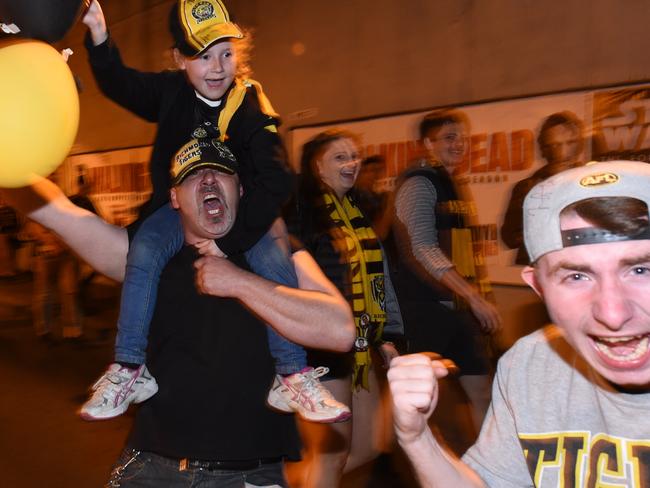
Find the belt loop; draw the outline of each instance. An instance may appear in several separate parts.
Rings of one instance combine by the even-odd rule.
[[[140,452],[133,449],[128,450],[129,459],[124,463],[114,468],[111,474],[111,478],[105,486],[108,488],[117,488],[121,486],[121,481],[125,471],[128,466],[135,461],[140,454]]]

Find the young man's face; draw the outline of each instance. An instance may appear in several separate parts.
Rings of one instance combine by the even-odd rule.
[[[549,164],[558,164],[563,163],[567,164],[577,163],[582,156],[582,146],[583,144],[582,137],[577,128],[570,124],[563,124],[549,128],[544,135],[544,146],[542,149],[543,155]]]
[[[189,245],[207,239],[215,239],[225,236],[231,229],[235,221],[239,200],[242,193],[242,189],[237,175],[229,175],[210,168],[203,168],[192,172],[181,184],[172,188],[170,193],[172,206],[180,212],[185,235],[185,240]]]
[[[216,43],[198,56],[192,58],[183,56],[178,50],[173,51],[178,68],[185,71],[188,79],[192,85],[202,96],[211,100],[220,100],[234,81],[237,69],[237,58],[233,42],[229,40],[224,40]]]
[[[650,390],[650,240],[638,240],[575,246],[549,253],[541,257],[535,269],[527,267],[522,274],[526,282],[537,291],[544,300],[553,322],[562,328],[568,341],[598,373],[614,384],[635,389]],[[583,219],[574,214],[562,218],[562,229],[590,227]]]
[[[431,131],[429,137],[424,138],[424,144],[432,158],[442,163],[449,172],[453,172],[458,165],[463,161],[467,148],[468,134],[466,129],[463,124],[457,123],[450,123],[444,125],[436,131]]]

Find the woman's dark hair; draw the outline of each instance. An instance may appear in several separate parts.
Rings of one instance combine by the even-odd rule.
[[[562,210],[561,215],[573,212],[597,228],[606,230],[615,234],[636,235],[649,226],[647,205],[643,201],[629,197],[594,197],[573,203]]]

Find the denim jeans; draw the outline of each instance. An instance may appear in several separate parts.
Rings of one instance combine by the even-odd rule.
[[[111,473],[111,478],[105,486],[109,488],[250,488],[258,487],[271,488],[284,488],[288,486],[284,478],[282,462],[262,464],[255,468],[241,471],[204,469],[195,467],[181,468],[179,460],[170,459],[153,453],[137,451],[127,448],[122,453]]]
[[[115,351],[115,361],[142,364],[145,360],[148,331],[154,312],[160,275],[168,262],[183,246],[184,236],[179,214],[169,205],[165,205],[148,217],[141,225],[130,244],[127,260],[125,278],[122,288],[121,300]],[[253,272],[267,279],[288,286],[296,288],[298,284],[291,258],[286,228],[282,219],[277,219],[271,228],[245,255]],[[285,374],[297,372],[306,366],[306,352],[302,347],[285,339],[274,331],[271,327],[267,327],[269,348],[276,365],[276,373]]]

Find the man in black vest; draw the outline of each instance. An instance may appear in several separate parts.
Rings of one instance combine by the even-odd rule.
[[[196,146],[187,157],[175,159],[172,169],[171,203],[180,213],[187,246],[168,263],[161,277],[156,308],[150,329],[147,364],[158,383],[158,393],[140,406],[125,450],[113,471],[109,486],[174,487],[195,485],[220,487],[287,486],[283,474],[283,460],[299,457],[299,442],[293,416],[276,413],[266,406],[266,397],[274,376],[274,365],[268,349],[265,321],[291,340],[307,346],[342,351],[349,350],[354,337],[352,318],[346,302],[305,251],[297,251],[293,256],[301,289],[293,289],[270,282],[250,272],[242,254],[224,258],[198,255],[196,245],[226,235],[234,223],[242,190],[237,174],[237,162],[227,147],[216,140],[195,140]]]
[[[395,200],[395,214],[393,230],[396,248],[399,252],[394,281],[406,328],[410,352],[433,351],[455,360],[460,369],[461,383],[471,402],[473,419],[476,427],[480,427],[490,396],[489,366],[484,347],[479,339],[479,328],[488,334],[500,327],[500,318],[496,309],[485,297],[489,291],[489,282],[479,273],[475,262],[468,220],[474,213],[473,202],[460,194],[453,178],[455,169],[463,160],[467,150],[468,126],[465,116],[457,111],[439,111],[425,116],[420,125],[420,139],[422,154],[398,179]]]

